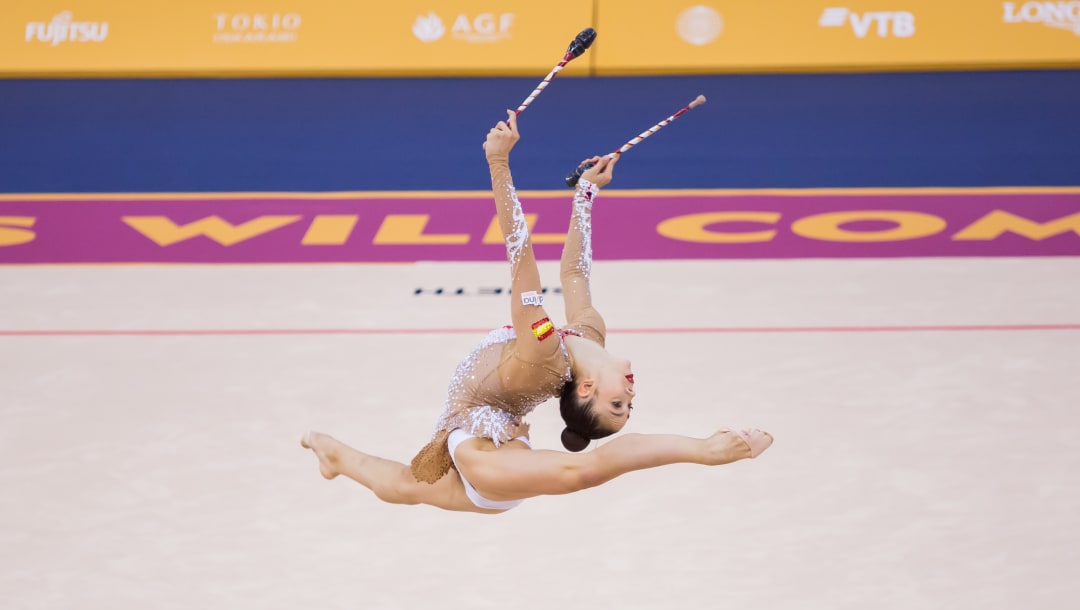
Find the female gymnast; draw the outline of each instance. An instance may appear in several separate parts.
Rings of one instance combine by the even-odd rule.
[[[629,418],[635,393],[631,363],[605,351],[605,322],[592,306],[589,285],[591,262],[591,207],[598,190],[610,183],[617,157],[593,157],[594,166],[584,173],[575,191],[570,227],[561,257],[560,276],[568,325],[556,329],[544,309],[540,278],[526,220],[512,182],[508,155],[519,138],[515,112],[508,110],[508,119],[490,129],[483,147],[488,162],[499,221],[511,268],[511,325],[492,331],[458,367],[451,381],[444,410],[432,441],[407,465],[363,453],[327,435],[309,431],[300,443],[317,455],[321,474],[328,480],[342,474],[369,488],[383,501],[400,504],[426,504],[448,510],[494,514],[504,512],[530,497],[570,493],[597,486],[628,472],[677,463],[720,465],[759,455],[772,444],[772,436],[759,430],[722,430],[704,439],[662,434],[625,434],[588,453],[578,453],[591,441],[619,432]],[[573,453],[531,449],[524,416],[555,395],[560,398],[560,410],[566,426],[562,434],[563,445]]]

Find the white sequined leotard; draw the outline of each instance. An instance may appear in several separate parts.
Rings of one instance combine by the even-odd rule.
[[[521,434],[524,429],[524,417],[540,404],[559,395],[564,385],[571,380],[571,361],[564,340],[568,333],[604,344],[606,331],[603,321],[592,305],[587,282],[591,266],[591,205],[598,188],[583,179],[575,193],[573,214],[564,249],[560,273],[569,324],[544,336],[521,322],[546,315],[541,307],[512,305],[516,325],[492,330],[458,366],[449,385],[444,411],[438,420],[432,440],[412,459],[411,470],[418,481],[435,482],[453,466],[446,440],[452,430],[461,429],[471,435],[492,440],[497,446]],[[523,267],[530,264],[535,272],[527,226],[511,182],[508,167],[492,164],[493,188],[500,215],[510,220],[504,231],[509,259],[515,283]],[[543,357],[537,357],[539,343],[543,343]],[[519,299],[516,290],[511,299]]]

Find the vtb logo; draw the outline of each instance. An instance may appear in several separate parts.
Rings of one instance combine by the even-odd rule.
[[[913,13],[905,11],[873,11],[860,14],[843,7],[825,8],[819,20],[819,27],[843,27],[849,23],[856,36],[861,39],[866,37],[870,31],[872,25],[876,24],[876,32],[878,37],[882,38],[890,36],[900,38],[912,37],[915,33],[915,19]]]

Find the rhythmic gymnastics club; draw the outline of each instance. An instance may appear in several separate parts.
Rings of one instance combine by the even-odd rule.
[[[705,95],[698,95],[692,102],[672,115],[654,125],[629,141],[617,150],[607,155],[608,157],[615,158],[617,157],[673,121],[680,116],[692,109],[706,102]],[[580,165],[572,172],[565,179],[567,185],[572,188],[576,186],[583,173],[594,165],[592,162],[585,162]]]
[[[539,95],[565,66],[570,61],[582,55],[593,44],[598,34],[591,26],[581,31],[570,44],[563,58],[546,76],[516,110],[516,114],[520,115]]]

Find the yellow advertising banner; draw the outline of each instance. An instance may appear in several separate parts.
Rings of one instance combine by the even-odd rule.
[[[665,2],[635,2],[624,0],[598,0],[598,70],[599,74],[696,73],[745,71],[1080,66],[1080,1],[922,0],[677,0]]]
[[[7,75],[289,75],[329,74],[387,76],[544,74],[560,61],[574,36],[593,22],[594,0],[396,0],[388,2],[352,0],[6,0],[0,4],[0,73]],[[568,64],[566,74],[588,74],[591,60],[588,54]]]
[[[571,39],[589,25],[600,32],[593,49],[567,66],[567,74],[683,74],[725,72],[1057,67],[1080,66],[1080,0],[543,0],[229,0],[5,0],[0,3],[0,76],[214,76],[245,75],[460,76],[543,75],[560,60]]]

